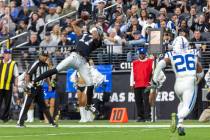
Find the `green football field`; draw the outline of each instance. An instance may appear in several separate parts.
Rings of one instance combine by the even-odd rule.
[[[203,124],[196,121],[185,121],[186,131],[186,136],[179,137],[177,133],[172,134],[169,130],[170,121],[160,121],[153,123],[137,123],[133,121],[129,121],[129,123],[119,124],[112,124],[107,121],[96,121],[92,123],[81,124],[76,121],[60,121],[58,128],[51,128],[48,124],[44,124],[39,122],[28,124],[26,123],[27,128],[15,128],[15,122],[3,123],[0,124],[0,140],[210,140],[210,123],[205,123]]]

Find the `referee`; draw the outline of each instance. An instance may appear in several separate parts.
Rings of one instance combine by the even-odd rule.
[[[44,80],[42,80],[40,81],[35,83],[33,88],[31,88],[31,93],[26,94],[26,95],[23,106],[22,107],[21,111],[19,115],[19,119],[17,123],[17,127],[25,127],[24,122],[24,116],[26,115],[33,100],[34,98],[35,100],[41,108],[46,116],[49,122],[53,127],[57,127],[57,124],[55,124],[53,119],[51,115],[50,114],[49,110],[44,101],[44,95],[42,87]],[[46,62],[46,61],[48,58],[48,54],[44,52],[42,52],[39,56],[38,60],[33,63],[33,64],[28,71],[26,75],[26,82],[31,82],[29,81],[33,80],[48,70],[48,66]]]

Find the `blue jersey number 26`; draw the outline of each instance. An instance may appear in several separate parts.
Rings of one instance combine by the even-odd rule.
[[[175,67],[177,72],[183,72],[187,70],[192,71],[190,70],[195,70],[195,55],[191,54],[188,54],[184,56],[183,55],[179,55],[173,56],[173,60],[175,61]]]

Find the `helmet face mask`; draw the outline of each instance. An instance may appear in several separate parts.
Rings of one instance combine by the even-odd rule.
[[[173,47],[173,51],[177,52],[184,51],[189,49],[189,43],[187,39],[183,36],[179,36],[175,38],[172,45]]]

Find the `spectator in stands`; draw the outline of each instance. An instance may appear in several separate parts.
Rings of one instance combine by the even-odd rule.
[[[187,25],[187,20],[181,20],[179,25],[177,29],[178,34],[180,33],[178,32],[185,30],[187,34],[187,31],[189,34],[190,30],[190,29]]]
[[[55,24],[57,25],[54,25],[52,30],[51,35],[52,41],[53,39],[56,43],[57,45],[60,41],[61,30],[59,24]]]
[[[18,22],[18,17],[20,10],[16,5],[16,1],[11,1],[10,4],[10,11],[11,13],[10,14],[13,21],[14,22]]]
[[[122,6],[118,4],[116,7],[116,10],[113,12],[111,22],[110,20],[110,24],[111,24],[116,21],[117,22],[121,23],[119,24],[124,24],[127,20],[126,16],[123,10],[123,7]]]
[[[138,9],[138,5],[132,5],[130,10],[127,11],[128,15],[128,19],[129,21],[131,17],[134,17],[138,19],[139,18]]]
[[[207,0],[207,4],[204,8],[203,6],[202,12],[206,13],[205,14],[205,15],[209,15],[210,11],[210,0]]]
[[[164,22],[165,26],[162,26],[162,28],[167,28],[166,17],[164,14],[159,14],[158,18],[157,27],[160,28],[161,28],[161,23]]]
[[[191,29],[194,33],[195,30],[199,30],[201,32],[207,32],[208,30],[207,24],[205,23],[205,19],[204,15],[201,15],[197,18],[196,18],[194,23],[192,24]]]
[[[123,5],[125,6],[123,10],[126,11],[126,10],[131,8],[133,4],[134,5],[139,5],[139,2],[141,1],[131,0],[127,0],[129,1],[124,1],[124,4]]]
[[[55,7],[59,6],[63,6],[63,0],[47,0],[46,3],[49,8],[51,5],[55,5]]]
[[[189,30],[185,29],[180,29],[178,33],[179,36],[183,36],[187,39],[189,40]]]
[[[135,30],[132,34],[132,39],[126,42],[125,41],[126,46],[132,47],[132,50],[136,50],[138,48],[136,47],[143,46],[144,46],[145,42],[146,42],[144,38],[142,38],[141,33],[138,29],[136,32]],[[127,62],[131,62],[132,60],[137,58],[136,55],[132,55],[132,53],[130,50],[127,54]]]
[[[18,26],[17,24],[16,35],[20,34],[24,32],[28,32],[27,28],[28,24],[28,21],[26,20],[20,20]],[[17,40],[15,42],[15,46],[25,42],[27,42],[27,40],[28,34],[25,34],[27,35],[23,35],[22,37],[17,38]]]
[[[57,6],[56,10],[56,14],[61,15],[62,14],[62,10],[63,10],[61,6]]]
[[[2,26],[0,33],[0,40],[3,40],[1,41],[8,39],[8,36],[11,36],[11,32],[10,34],[8,26]]]
[[[139,58],[133,61],[132,64],[133,64],[131,70],[130,81],[130,85],[133,92],[134,90],[135,97],[135,101],[137,109],[137,113],[138,119],[137,117],[137,122],[140,122],[151,121],[149,98],[149,90],[146,90],[146,88],[150,85],[149,83],[151,79],[150,79],[152,75],[152,71],[153,59],[147,58],[146,53],[146,49],[141,47],[141,48],[138,49],[139,57]]]
[[[37,0],[21,0],[21,7],[27,8],[28,9],[35,6],[35,4],[39,5],[39,1],[38,3]]]
[[[184,17],[182,17],[182,12],[180,7],[178,6],[174,9],[174,13],[177,17],[177,24],[176,24],[177,26],[179,22],[180,24],[180,20]]]
[[[108,36],[104,36],[104,42],[107,46],[107,50],[114,51],[111,53],[116,54],[122,54],[122,39],[121,37],[117,35],[117,33],[116,29],[112,28],[108,33]],[[108,48],[110,47],[113,49]],[[110,53],[109,51],[108,53]]]
[[[92,5],[89,0],[82,0],[79,6],[78,12],[79,18],[81,16],[82,12],[83,11],[87,11],[91,16],[92,12]]]
[[[115,29],[117,33],[117,35],[121,37],[122,36],[122,32],[120,32],[124,29],[121,29],[125,26],[124,25],[122,22],[122,16],[118,15],[120,16],[117,16],[117,18],[115,22],[109,27],[107,32],[108,32],[109,34],[110,30]]]
[[[109,26],[109,25],[108,21],[104,20],[107,18],[104,16],[98,16],[96,20],[96,23],[95,23],[97,27],[101,28],[105,33],[107,33]]]
[[[59,18],[59,16],[56,12],[56,6],[58,6],[54,4],[50,4],[48,7],[49,9],[48,13],[45,18],[45,22],[47,23],[57,18]],[[51,31],[53,26],[56,24],[59,24],[59,20],[56,20],[56,21],[49,23],[47,27],[47,31]]]
[[[27,48],[23,49],[22,52],[24,61],[26,61],[26,69],[27,67],[28,69],[27,65],[31,63],[30,60],[31,59],[36,55],[37,55],[37,52],[39,48],[38,47],[40,43],[40,42],[38,38],[38,33],[36,32],[31,32],[30,35],[29,41],[27,45],[26,43]],[[28,50],[25,50],[26,49]]]
[[[145,39],[146,37],[146,29],[149,27],[153,28],[157,28],[157,26],[155,22],[155,15],[151,13],[149,13],[147,21],[145,25],[143,26],[142,31],[142,35]]]
[[[45,39],[40,43],[40,47],[48,47],[46,49],[49,54],[53,53],[53,51],[54,53],[57,45],[58,45],[57,41],[53,39],[50,32],[46,32],[45,37]]]
[[[163,35],[163,47],[165,52],[168,51],[172,50],[173,36],[171,32],[169,31],[165,31]]]
[[[41,3],[40,7],[38,8],[38,12],[37,12],[40,18],[45,19],[46,13],[47,15],[46,5],[45,5]]]
[[[147,24],[148,14],[146,10],[141,10],[140,13],[140,17],[138,19],[139,23],[142,27],[145,26],[146,22]]]
[[[4,1],[0,1],[0,16],[1,18],[4,14],[4,12],[5,6]]]
[[[146,0],[141,0],[140,7],[141,10],[147,10],[147,13],[152,13],[156,16],[158,16],[158,12],[159,14],[158,10],[157,10],[154,8],[152,8],[148,7],[148,1]]]
[[[194,5],[190,7],[190,10],[189,17],[187,17],[187,18],[188,23],[187,21],[188,28],[189,26],[190,28],[195,21],[197,12],[197,7]]]
[[[65,15],[74,11],[76,11],[76,8],[72,6],[72,0],[68,0],[64,3],[63,8],[61,15]]]
[[[10,15],[10,9],[7,5],[5,8],[4,14],[1,19],[1,25],[3,26],[7,26],[9,30],[10,34],[14,34],[15,28],[16,28],[16,24],[12,21],[12,19]]]
[[[191,40],[192,44],[193,42],[193,47],[199,50],[201,50],[201,52],[205,52],[206,50],[206,44],[205,43],[206,39],[201,36],[201,34],[200,30],[195,30],[194,33],[194,35],[192,39]]]
[[[164,7],[169,8],[170,7],[170,3],[169,0],[158,0],[157,5],[159,7]]]
[[[28,22],[30,14],[30,11],[27,7],[23,7],[20,11],[17,18],[16,17],[18,23],[20,20],[27,20]]]
[[[66,0],[65,2],[69,3],[73,7],[78,11],[79,8],[80,2],[79,0]],[[71,2],[71,1],[73,1]],[[71,3],[71,4],[70,3]]]
[[[72,45],[72,44],[67,38],[67,34],[64,32],[62,32],[60,38],[60,42],[57,44],[60,46],[65,46]]]
[[[41,40],[42,40],[44,36],[43,33],[45,23],[44,22],[43,18],[39,18],[39,17],[38,13],[32,12],[31,15],[28,26],[28,30],[31,32],[37,32],[38,34],[38,39]]]
[[[104,16],[105,14],[105,16],[108,20],[108,14],[106,10],[104,14],[104,11],[104,9],[106,5],[106,1],[104,0],[96,0],[95,4],[96,6],[93,13],[93,20],[95,21],[96,20],[98,16]]]
[[[206,50],[207,48],[206,43],[206,39],[201,36],[201,34],[200,30],[195,30],[194,33],[194,35],[192,39],[191,40],[192,44],[191,44],[193,48],[195,48],[199,50],[200,54],[199,54],[201,58],[200,59],[201,63],[204,65],[206,65],[206,60],[202,57],[207,53]]]
[[[25,46],[35,46],[35,47],[39,46],[40,42],[38,39],[38,36],[37,38],[38,33],[36,32],[31,32],[30,35],[29,41],[27,45]]]
[[[132,39],[132,35],[134,31],[138,31],[137,30],[141,32],[142,31],[142,27],[139,23],[137,18],[135,17],[131,17],[130,20],[131,24],[128,28],[126,33],[128,41],[129,39],[130,41]]]
[[[162,7],[161,9],[160,7],[159,14],[162,14],[166,16],[167,18],[168,14],[167,9],[164,7]]]

